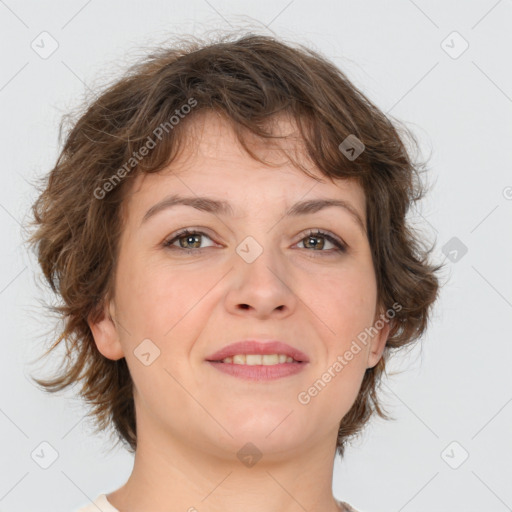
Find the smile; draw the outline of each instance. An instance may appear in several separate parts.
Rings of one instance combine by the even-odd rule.
[[[291,357],[284,354],[238,354],[231,357],[227,357],[221,360],[222,363],[229,363],[243,365],[263,365],[268,366],[285,363],[299,363]]]

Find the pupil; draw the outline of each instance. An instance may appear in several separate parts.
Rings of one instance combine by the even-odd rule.
[[[187,245],[187,247],[189,243],[194,244],[194,239],[196,239],[200,236],[198,235],[187,235],[185,238],[185,240]],[[192,243],[191,241],[192,239]]]
[[[317,239],[319,238],[315,237],[312,236],[308,238],[308,241],[311,242],[311,240],[315,240],[315,239],[319,240]],[[316,247],[319,246],[321,246],[321,243],[316,242],[318,243],[314,244],[316,243],[312,244]]]

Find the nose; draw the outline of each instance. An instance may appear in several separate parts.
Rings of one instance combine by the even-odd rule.
[[[231,313],[236,314],[250,315],[254,317],[265,318],[272,315],[287,316],[295,311],[298,299],[292,288],[293,278],[293,272],[286,264],[284,260],[271,250],[264,250],[253,261],[247,260],[236,253],[234,267],[230,273],[229,291],[226,296],[226,307]]]

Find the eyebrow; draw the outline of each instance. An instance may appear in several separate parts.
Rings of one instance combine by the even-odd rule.
[[[217,215],[233,216],[234,212],[231,204],[227,201],[214,199],[209,197],[193,196],[188,197],[176,195],[172,195],[165,198],[151,207],[145,214],[141,222],[141,225],[160,212],[178,205],[184,205],[192,207],[198,210]],[[364,233],[366,233],[366,228],[362,219],[357,211],[352,204],[344,200],[338,199],[313,199],[295,203],[286,213],[286,216],[300,216],[315,213],[329,207],[339,207],[345,209],[357,223]]]

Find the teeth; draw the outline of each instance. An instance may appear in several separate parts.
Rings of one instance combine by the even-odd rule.
[[[255,354],[238,354],[231,357],[228,357],[222,360],[223,363],[228,363],[250,365],[273,365],[281,363],[293,363],[294,359],[284,354],[267,354],[263,355]]]

